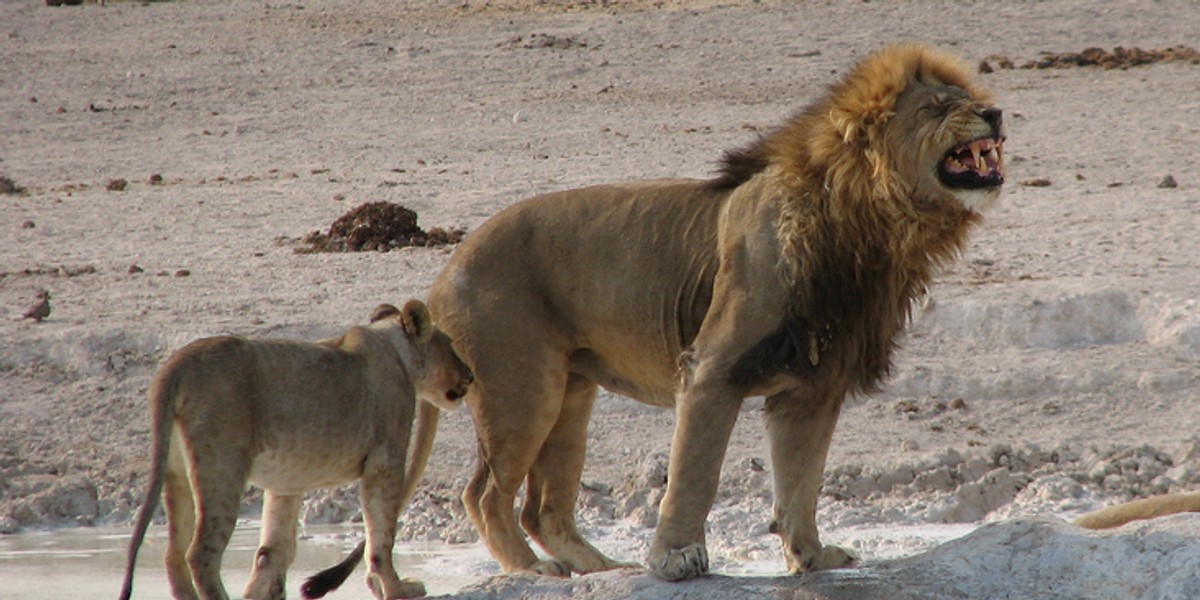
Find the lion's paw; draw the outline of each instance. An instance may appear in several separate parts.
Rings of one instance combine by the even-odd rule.
[[[823,570],[841,568],[851,566],[861,558],[852,550],[831,545],[821,546],[820,551],[807,556],[788,556],[788,562],[791,572],[798,574]]]
[[[670,549],[663,552],[652,551],[648,561],[649,570],[654,576],[669,581],[679,581],[698,577],[707,574],[709,567],[709,563],[706,549],[703,544],[692,544],[679,549]]]
[[[828,545],[823,547],[820,557],[814,566],[814,570],[820,570],[840,568],[851,566],[858,562],[860,559],[859,555],[851,549]]]
[[[539,560],[528,568],[532,572],[541,575],[555,577],[569,578],[571,574],[571,570],[568,565],[560,561],[547,559],[548,560]]]

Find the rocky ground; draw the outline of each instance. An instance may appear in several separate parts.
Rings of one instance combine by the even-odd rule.
[[[396,203],[416,212],[423,231],[469,232],[502,207],[535,193],[613,180],[711,174],[722,151],[747,143],[816,96],[854,61],[887,41],[924,40],[978,63],[1009,121],[1010,184],[960,262],[950,267],[918,310],[887,389],[847,406],[834,441],[820,512],[824,534],[880,561],[915,551],[840,534],[873,525],[1006,524],[1010,518],[1066,516],[1131,497],[1196,487],[1200,465],[1196,382],[1200,380],[1200,180],[1195,140],[1200,130],[1200,69],[1192,49],[1200,15],[1187,1],[1143,5],[1072,1],[1041,3],[513,2],[235,1],[115,3],[52,7],[31,1],[0,3],[0,58],[6,82],[0,102],[0,532],[11,536],[54,527],[126,524],[142,499],[149,428],[144,398],[151,375],[170,351],[199,336],[229,333],[314,339],[364,321],[375,304],[423,296],[454,245],[361,252],[300,252],[309,236],[370,201]],[[607,395],[596,409],[579,512],[585,528],[623,559],[641,560],[656,518],[672,415]],[[776,538],[766,533],[770,472],[757,402],[750,401],[734,434],[708,536],[716,570],[727,573],[750,561],[779,561]],[[469,416],[446,414],[426,484],[403,523],[407,540],[474,541],[456,498],[475,460]],[[304,509],[309,523],[354,520],[358,507],[350,488],[314,494]],[[50,313],[41,322],[21,318],[43,289],[50,293]],[[1059,525],[1034,526],[1040,539],[1062,541]],[[1187,579],[1158,596],[1196,589]],[[1192,537],[1195,523],[1171,521]],[[671,597],[654,585],[645,597]]]

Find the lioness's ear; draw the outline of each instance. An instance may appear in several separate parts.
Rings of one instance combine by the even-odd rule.
[[[432,319],[425,304],[419,300],[414,299],[407,302],[404,307],[402,317],[402,322],[407,333],[411,336],[423,342],[430,340],[433,335]]]
[[[369,322],[374,323],[378,321],[401,313],[394,305],[384,303],[377,306],[371,313]]]

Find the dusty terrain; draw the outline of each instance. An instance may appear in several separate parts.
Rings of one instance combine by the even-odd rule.
[[[0,3],[0,341],[0,532],[14,535],[53,527],[127,524],[141,498],[149,432],[144,396],[152,372],[170,351],[199,336],[221,333],[318,338],[364,321],[374,305],[422,296],[454,246],[340,253],[296,253],[303,237],[366,202],[393,202],[418,212],[420,227],[471,230],[502,207],[535,193],[613,180],[711,174],[723,150],[744,144],[811,100],[858,58],[885,42],[922,39],[981,63],[1009,122],[1009,184],[960,262],[948,269],[918,311],[887,389],[846,407],[834,442],[820,520],[829,540],[854,527],[986,522],[1026,516],[1058,518],[1131,497],[1196,487],[1200,480],[1200,243],[1200,66],[1193,58],[1104,67],[1062,59],[1024,70],[1024,63],[1089,48],[1159,50],[1197,42],[1200,12],[1189,2],[896,3],[343,1],[110,3],[55,7],[25,0]],[[652,530],[673,416],[620,398],[605,397],[594,418],[580,518],[618,557],[640,561]],[[708,538],[716,571],[731,573],[750,560],[782,563],[767,529],[770,471],[756,404],[749,402],[734,436]],[[407,539],[465,542],[475,538],[455,499],[473,465],[474,441],[468,414],[445,416],[428,480],[404,526]],[[305,510],[308,522],[351,521],[357,512],[352,489],[316,495]],[[522,591],[501,580],[483,583],[482,594],[585,594],[542,582]],[[52,310],[42,322],[20,318],[44,288]],[[671,597],[653,582],[616,576],[644,597]],[[1194,575],[1152,597],[1186,597],[1200,585]],[[1200,526],[1182,516],[1167,530],[1200,542]],[[856,542],[866,560],[892,558],[896,549]],[[596,597],[634,594],[597,582]],[[1038,534],[1055,541],[1066,531],[1049,524]]]

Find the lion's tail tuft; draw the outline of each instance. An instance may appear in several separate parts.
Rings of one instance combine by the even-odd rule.
[[[307,579],[301,587],[301,597],[310,600],[320,598],[341,586],[361,561],[365,548],[365,541],[361,541],[357,546],[341,563],[317,573]]]

